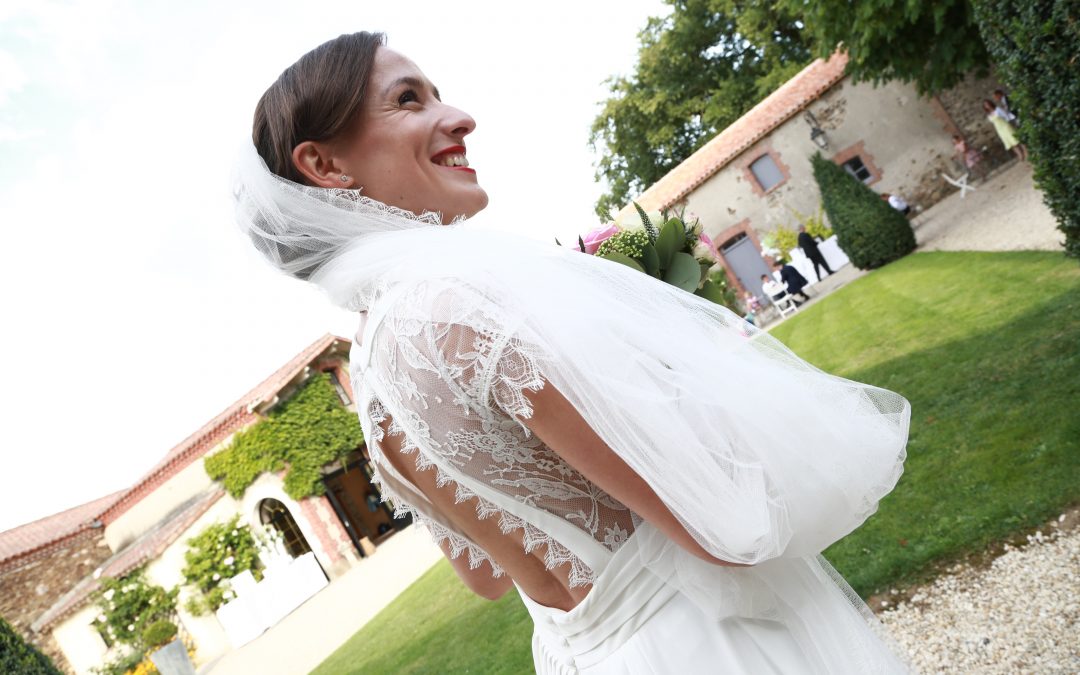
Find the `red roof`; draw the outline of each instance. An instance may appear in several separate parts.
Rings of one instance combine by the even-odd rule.
[[[307,366],[336,343],[350,344],[349,340],[326,333],[266,379],[226,409],[169,451],[164,457],[104,512],[100,517],[106,525],[112,522],[166,480],[174,475],[226,439],[229,435],[255,421],[258,417],[253,408],[264,402],[268,402],[305,370]]]
[[[826,61],[818,59],[809,65],[708,142],[649,188],[635,200],[646,211],[662,210],[675,204],[756,142],[801,111],[844,77],[844,70],[848,60],[846,54],[836,53]],[[624,215],[633,211],[632,204],[623,208]]]
[[[37,632],[49,627],[80,607],[89,596],[100,587],[100,577],[121,577],[148,561],[158,557],[190,527],[216,502],[223,496],[224,492],[220,487],[215,488],[190,500],[168,516],[160,523],[104,562],[94,574],[84,578],[33,622],[32,629]]]
[[[255,421],[258,417],[254,410],[259,404],[270,401],[300,375],[308,365],[336,343],[351,344],[347,339],[328,334],[317,340],[230,406],[168,452],[162,459],[131,487],[91,502],[0,533],[0,562],[29,554],[94,527],[110,523],[171,477],[226,439],[229,435]]]
[[[0,533],[0,563],[15,558],[31,554],[44,548],[51,544],[95,527],[101,527],[99,516],[124,494],[123,490],[95,500]]]

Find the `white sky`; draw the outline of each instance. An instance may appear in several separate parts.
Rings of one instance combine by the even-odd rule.
[[[667,12],[661,0],[549,0],[545,3],[357,1],[332,3],[240,2],[117,0],[4,0],[0,5],[0,229],[6,237],[0,269],[3,326],[0,332],[4,379],[0,401],[0,531],[129,486],[172,447],[325,332],[352,335],[354,321],[315,291],[270,271],[232,225],[228,181],[234,156],[250,133],[251,114],[258,97],[283,69],[308,50],[341,33],[378,29],[389,33],[389,45],[417,62],[450,103],[471,113],[479,124],[469,141],[469,158],[492,201],[478,220],[546,239],[569,240],[597,224],[591,208],[598,194],[586,139],[608,75],[631,72],[645,18]]]

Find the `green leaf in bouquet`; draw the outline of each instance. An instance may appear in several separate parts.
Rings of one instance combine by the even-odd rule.
[[[660,274],[660,260],[654,245],[650,244],[644,247],[643,251],[642,262],[645,272],[651,276],[659,278]]]
[[[700,266],[701,270],[701,276],[699,280],[699,284],[705,281],[708,275],[710,269],[713,267],[714,263],[708,262],[703,262],[699,260],[698,262]]]
[[[628,266],[638,271],[643,272],[645,271],[639,262],[632,258],[622,253],[616,251],[612,251],[599,257]]]
[[[677,252],[680,252],[685,242],[685,232],[677,219],[671,219],[665,223],[660,232],[655,244],[656,250],[659,257],[661,269],[666,269],[670,267],[673,255]]]
[[[586,252],[586,248],[582,238],[579,234],[578,239],[578,244],[580,252]]]
[[[649,243],[656,243],[659,234],[655,226],[648,217],[646,213],[638,203],[632,202],[639,216],[645,231],[649,238]]]
[[[694,292],[700,281],[700,267],[698,263],[691,255],[681,252],[676,252],[672,257],[663,279],[667,283],[678,287],[689,292]]]
[[[721,289],[717,284],[710,280],[706,280],[702,286],[695,291],[695,294],[712,302],[723,305],[725,304],[725,298]]]

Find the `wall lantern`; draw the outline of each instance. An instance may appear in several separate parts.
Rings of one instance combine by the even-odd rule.
[[[808,110],[804,113],[804,119],[811,128],[810,138],[813,143],[823,150],[828,148],[828,140],[825,131],[821,129],[817,120],[813,113]]]

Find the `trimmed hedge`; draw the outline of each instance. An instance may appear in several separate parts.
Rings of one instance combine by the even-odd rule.
[[[978,0],[975,4],[976,19],[987,47],[998,68],[998,74],[1008,86],[1011,102],[1020,114],[1019,136],[1029,149],[1036,183],[1043,192],[1045,203],[1058,220],[1058,227],[1065,235],[1065,255],[1080,259],[1080,75],[1080,7],[1075,0],[1031,0],[1019,3],[1012,0]]]
[[[880,267],[913,251],[916,245],[913,231],[907,219],[872,190],[838,165],[816,153],[812,159],[813,172],[819,188],[823,205],[840,247],[854,265],[860,269],[870,269]]]
[[[0,617],[0,673],[17,673],[21,675],[62,675],[49,658],[23,639],[4,619]]]

